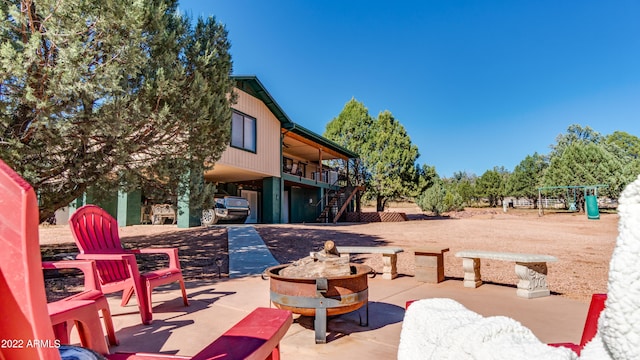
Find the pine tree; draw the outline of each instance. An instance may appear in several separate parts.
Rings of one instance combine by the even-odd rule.
[[[507,183],[508,194],[518,197],[525,198],[533,202],[535,208],[537,208],[538,196],[538,190],[542,185],[542,180],[544,172],[548,166],[548,164],[545,158],[537,153],[532,154],[534,155],[528,155],[516,166]]]
[[[192,27],[190,19],[176,13],[177,2],[172,0],[140,1],[23,0],[0,3],[4,20],[0,33],[2,37],[0,85],[0,157],[30,182],[39,194],[41,219],[49,217],[57,209],[68,204],[90,188],[98,198],[118,187],[126,189],[144,186],[171,193],[185,191],[177,185],[184,182],[185,174],[198,174],[217,160],[229,140],[233,82],[230,78],[231,62],[226,30],[212,18],[201,19]]]
[[[411,190],[415,187],[415,163],[419,155],[417,146],[413,144],[404,127],[393,116],[388,110],[380,113],[371,131],[370,145],[365,149],[369,150],[364,156],[367,168],[371,175],[371,182],[368,191],[372,197],[376,199],[376,205],[377,211],[384,211],[388,200],[411,194]]]
[[[347,149],[359,154],[368,146],[370,133],[369,133],[374,121],[364,104],[353,98],[347,102],[339,115],[327,124],[323,136],[333,141]],[[349,182],[355,185],[366,185],[369,180],[369,174],[363,161],[359,158],[351,161],[347,164],[350,177]],[[360,193],[357,193],[356,200],[356,211],[361,212],[361,198]]]
[[[612,198],[617,198],[625,185],[637,178],[640,163],[632,156],[635,142],[633,137],[624,136],[625,133],[618,132],[606,137],[587,126],[571,125],[565,134],[558,136],[557,144],[553,145],[548,168],[545,172],[543,179],[543,186],[575,186],[604,184],[608,186],[598,190],[598,194]],[[582,205],[584,201],[583,193],[579,193],[578,204]]]
[[[496,207],[498,204],[498,200],[503,196],[504,192],[503,177],[499,171],[495,168],[492,170],[488,170],[481,176],[476,180],[476,184],[475,188],[479,197],[485,197],[488,199],[490,207]]]
[[[599,190],[597,194],[617,198],[624,187],[628,182],[629,175],[625,169],[624,164],[601,144],[576,142],[568,145],[560,155],[552,157],[543,179],[544,186],[572,186],[595,185],[603,184],[608,186]],[[579,191],[577,200],[579,207],[583,208],[584,201],[583,194]]]
[[[366,107],[355,99],[351,99],[345,106],[339,116],[327,124],[324,136],[357,153],[360,157],[361,162],[357,163],[354,171],[360,184],[366,183],[366,197],[376,200],[377,211],[383,211],[389,199],[412,195],[417,187],[428,184],[427,178],[432,177],[435,170],[427,167],[419,168],[414,165],[419,155],[417,147],[413,144],[404,127],[393,116],[389,111],[381,112],[376,120],[370,116]]]

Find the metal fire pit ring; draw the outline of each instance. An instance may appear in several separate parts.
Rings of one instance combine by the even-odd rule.
[[[368,326],[368,290],[367,275],[372,272],[371,268],[365,265],[357,264],[350,264],[352,271],[352,275],[326,278],[294,278],[281,276],[278,272],[289,265],[280,265],[268,268],[264,272],[270,277],[270,298],[276,307],[288,310],[304,316],[314,316],[315,341],[317,344],[326,343],[326,335],[327,317],[352,312],[365,306],[365,321],[360,315],[360,326]]]

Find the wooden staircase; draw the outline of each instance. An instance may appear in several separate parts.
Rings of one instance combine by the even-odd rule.
[[[352,186],[341,188],[333,194],[324,208],[320,215],[316,218],[316,222],[328,223],[330,219],[330,214],[332,210],[340,208],[338,209],[333,219],[332,223],[336,223],[337,221],[346,209],[349,203],[357,193],[359,191],[364,191],[364,186],[360,186],[356,187]]]

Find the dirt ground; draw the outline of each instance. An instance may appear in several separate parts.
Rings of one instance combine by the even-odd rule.
[[[614,213],[603,213],[599,220],[589,220],[585,214],[561,213],[547,213],[541,218],[536,210],[511,209],[505,214],[501,208],[481,209],[469,209],[439,217],[424,216],[415,206],[387,210],[407,213],[410,221],[393,223],[339,224],[302,224],[256,225],[257,230],[277,260],[284,264],[308,255],[310,251],[320,250],[325,240],[333,240],[338,245],[383,246],[398,246],[406,250],[398,255],[398,272],[403,276],[413,276],[415,272],[412,248],[428,245],[436,245],[451,248],[445,255],[445,277],[453,279],[463,279],[462,260],[453,256],[457,251],[469,249],[546,254],[558,257],[558,262],[548,263],[548,282],[552,293],[570,298],[588,302],[592,293],[606,292],[609,262],[618,232],[617,227],[618,215]],[[225,226],[217,226],[206,228],[179,229],[174,225],[139,225],[120,229],[126,247],[179,247],[182,266],[186,280],[228,276],[228,251]],[[42,258],[51,259],[55,254],[78,252],[67,226],[50,226],[40,228]],[[514,286],[517,282],[513,262],[483,260],[481,271],[484,282]],[[50,275],[47,284],[49,300],[62,296],[79,284],[67,276],[61,278]],[[365,263],[378,272],[382,272],[382,261],[380,255],[358,255],[354,261]],[[145,268],[152,268],[157,264],[157,259],[147,259],[142,261]],[[215,259],[222,260],[220,275]]]

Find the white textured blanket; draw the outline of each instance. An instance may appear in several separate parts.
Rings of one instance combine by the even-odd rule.
[[[414,302],[405,313],[398,353],[399,360],[428,359],[444,360],[449,359],[521,359],[525,360],[554,359],[577,359],[577,355],[569,349],[551,347],[539,341],[531,331],[515,320],[505,317],[484,317],[467,309],[459,303],[450,299],[427,299]],[[585,360],[636,360],[640,358],[640,175],[637,180],[627,186],[620,197],[618,211],[620,215],[619,233],[610,264],[607,303],[600,317],[598,332],[593,340],[582,350],[580,359]]]
[[[578,358],[570,349],[550,347],[540,342],[530,330],[517,321],[507,317],[484,317],[467,309],[459,303],[450,299],[426,299],[413,302],[405,314],[397,358],[402,360],[417,359],[459,360],[470,359],[504,359],[561,360]]]

